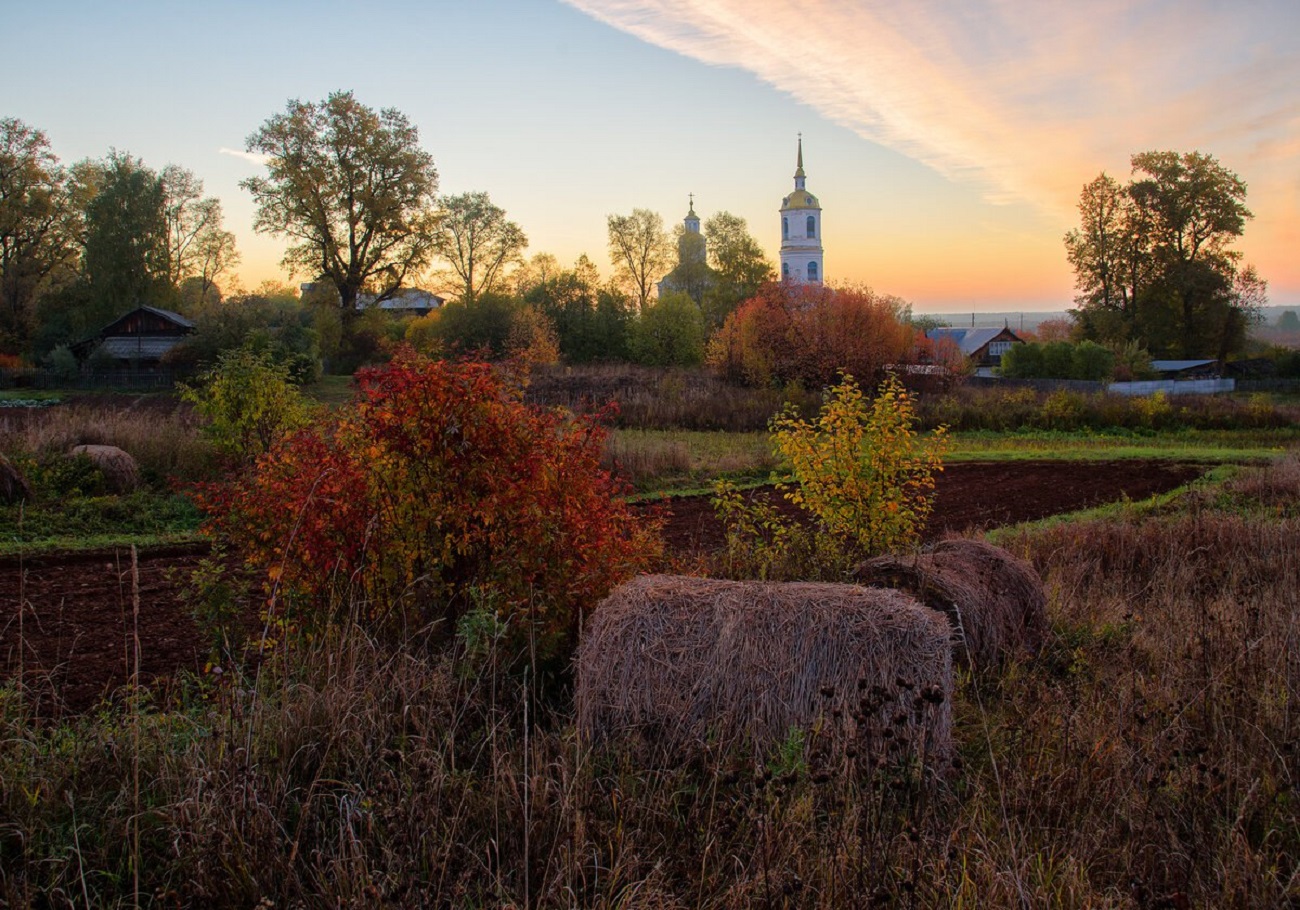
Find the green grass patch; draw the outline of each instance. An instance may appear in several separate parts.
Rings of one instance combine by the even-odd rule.
[[[5,389],[0,391],[0,407],[38,407],[47,406],[59,403],[63,397],[63,393],[47,390],[23,389]]]
[[[1280,429],[1145,431],[1062,431],[1032,430],[1002,433],[983,431],[951,434],[952,447],[946,461],[1084,460],[1158,459],[1206,463],[1260,463],[1269,461],[1300,444],[1300,428],[1289,427]]]
[[[712,481],[724,477],[739,485],[764,481],[779,464],[767,433],[709,431],[621,429],[612,431],[606,445],[605,464],[629,479],[637,492],[642,494],[681,493],[688,491],[711,490]]]
[[[55,550],[76,550],[129,545],[145,546],[188,541],[196,538],[201,516],[191,499],[178,494],[138,492],[125,496],[100,496],[70,497],[62,501],[0,507],[0,555],[31,554]]]
[[[309,398],[331,407],[336,407],[351,401],[355,390],[352,376],[336,375],[325,375],[315,382],[302,387],[303,393]]]

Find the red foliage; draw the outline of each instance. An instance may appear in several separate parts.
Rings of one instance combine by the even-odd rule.
[[[474,602],[490,605],[517,635],[534,634],[539,653],[557,654],[573,643],[584,610],[659,554],[658,527],[636,516],[619,495],[625,491],[599,466],[605,431],[591,418],[576,418],[528,407],[500,372],[484,363],[431,361],[406,348],[388,365],[358,373],[358,399],[329,425],[291,435],[261,458],[252,472],[202,494],[212,527],[243,547],[251,564],[267,571],[268,587],[304,606],[310,623],[362,605],[367,619],[378,629],[417,629],[441,619],[447,633]]]
[[[906,306],[898,298],[878,295],[867,289],[839,288],[771,282],[731,314],[709,344],[708,362],[724,377],[759,385],[797,381],[819,386],[832,384],[843,370],[870,384],[880,379],[888,365],[907,362],[912,355],[914,331],[906,320]]]

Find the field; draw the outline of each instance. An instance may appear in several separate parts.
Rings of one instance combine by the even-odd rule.
[[[575,738],[566,683],[499,674],[490,659],[419,648],[393,649],[348,628],[263,660],[211,669],[213,618],[189,577],[203,548],[106,548],[82,553],[16,548],[0,562],[0,658],[11,681],[0,693],[0,904],[45,906],[1012,907],[1300,907],[1300,811],[1294,795],[1300,739],[1300,466],[1287,411],[1277,425],[1151,430],[969,430],[941,478],[928,536],[982,533],[1029,559],[1045,579],[1052,636],[1039,656],[1004,668],[964,670],[953,698],[959,760],[938,780],[901,766],[843,775],[856,762],[793,741],[762,761],[719,753],[668,766],[645,764],[617,747],[592,751]],[[697,565],[722,538],[706,499],[691,495],[661,502],[657,491],[697,489],[718,473],[758,482],[779,467],[746,435],[695,446],[686,430],[631,430],[610,449],[642,492],[639,509],[667,509],[668,564]],[[206,456],[184,436],[188,418],[156,406],[151,419],[172,441],[150,459],[199,475]],[[125,441],[131,429],[99,422]],[[258,625],[246,608],[233,625]]]

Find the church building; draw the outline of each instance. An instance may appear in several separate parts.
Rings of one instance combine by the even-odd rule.
[[[806,190],[801,135],[798,143],[797,166],[794,176],[794,191],[783,199],[780,211],[781,221],[780,270],[782,280],[798,283],[823,283],[825,279],[821,227],[821,207],[817,198]]]

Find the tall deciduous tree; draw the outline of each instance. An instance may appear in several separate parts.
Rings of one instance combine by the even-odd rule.
[[[268,119],[247,141],[248,151],[268,156],[267,176],[250,178],[240,184],[251,192],[258,206],[254,228],[292,241],[283,262],[291,271],[323,277],[336,287],[345,319],[355,313],[357,296],[367,288],[379,299],[390,298],[408,276],[427,266],[432,249],[436,215],[437,173],[431,156],[419,147],[418,130],[398,111],[388,108],[377,112],[357,101],[351,92],[335,92],[320,104],[291,100],[284,112]]]
[[[527,245],[527,238],[520,226],[507,219],[505,211],[491,202],[487,192],[472,192],[442,198],[439,223],[433,237],[433,252],[448,262],[454,274],[462,303],[470,305],[481,296],[496,289],[505,267],[520,260],[521,254]]]
[[[703,227],[707,245],[708,261],[715,273],[716,281],[705,300],[705,315],[713,325],[720,324],[741,302],[754,296],[762,284],[775,278],[775,271],[766,259],[761,247],[748,230],[745,219],[722,210],[706,220]]]
[[[65,176],[43,132],[13,118],[0,119],[0,353],[16,353],[26,348],[32,327],[34,300],[53,275],[70,264],[75,248],[66,228]]]
[[[221,202],[214,197],[203,198],[203,184],[190,170],[170,164],[161,173],[169,252],[170,281],[178,288],[188,279],[198,278],[197,289],[201,299],[206,299],[219,276],[239,262],[233,234],[224,230]]]
[[[90,199],[85,212],[85,271],[94,305],[93,321],[100,322],[140,303],[170,303],[175,295],[171,280],[170,251],[163,182],[157,173],[129,154],[112,151],[104,166],[98,192]]]
[[[615,268],[616,276],[625,286],[635,300],[639,312],[645,309],[656,282],[672,268],[674,252],[673,245],[664,227],[662,216],[647,209],[634,209],[630,215],[610,215],[607,222],[610,259]]]
[[[1067,254],[1075,271],[1078,290],[1076,316],[1086,337],[1119,344],[1133,339],[1157,354],[1191,357],[1213,355],[1222,359],[1242,348],[1247,327],[1266,298],[1265,285],[1250,266],[1242,267],[1240,252],[1232,248],[1252,214],[1245,206],[1246,184],[1209,154],[1160,151],[1132,156],[1133,179],[1124,187],[1104,174],[1085,186],[1080,200],[1081,227],[1065,235]]]

